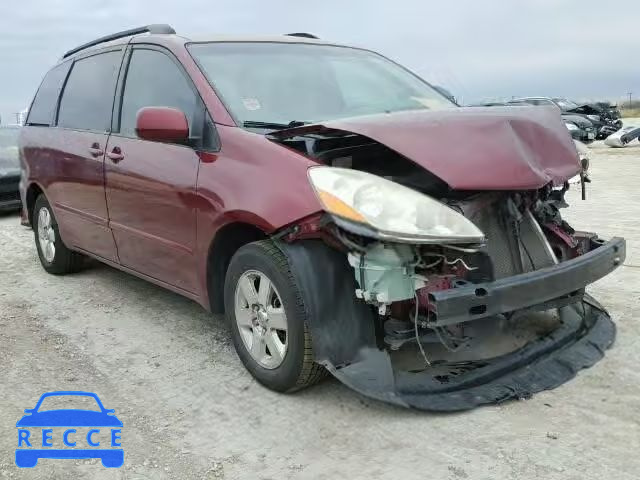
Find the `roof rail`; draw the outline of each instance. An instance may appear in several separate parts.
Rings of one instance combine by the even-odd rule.
[[[62,58],[66,58],[84,49],[103,43],[125,37],[143,33],[160,34],[176,34],[175,30],[168,24],[153,24],[149,25],[127,30],[101,37],[97,39],[79,46],[66,52]]]
[[[315,39],[320,39],[317,36],[310,33],[300,32],[296,33],[289,33],[284,35],[289,36],[290,36],[306,38]]]

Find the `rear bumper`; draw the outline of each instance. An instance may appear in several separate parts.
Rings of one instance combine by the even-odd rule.
[[[614,238],[601,246],[581,256],[554,266],[490,282],[430,293],[430,302],[434,307],[433,326],[443,326],[476,320],[503,313],[534,307],[538,305],[549,306],[549,302],[580,301],[585,287],[608,274],[624,262],[626,251],[626,246],[624,238]]]

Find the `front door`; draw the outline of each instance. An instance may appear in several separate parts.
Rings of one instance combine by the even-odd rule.
[[[106,195],[111,228],[116,242],[120,263],[126,267],[190,293],[200,294],[197,289],[195,257],[196,239],[196,189],[199,161],[197,146],[189,144],[181,145],[143,140],[137,137],[135,130],[137,112],[143,107],[156,106],[174,107],[184,112],[189,122],[191,135],[195,137],[196,126],[204,117],[204,108],[191,82],[177,62],[168,53],[156,48],[144,46],[132,49],[122,89],[122,99],[118,129],[110,136],[106,151],[105,169]]]

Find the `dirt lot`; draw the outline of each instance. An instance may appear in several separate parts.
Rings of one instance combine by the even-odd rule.
[[[238,361],[223,323],[188,300],[107,267],[96,265],[76,275],[62,278],[47,275],[38,263],[31,231],[20,226],[16,215],[0,217],[0,478],[223,478],[230,479],[337,478],[532,479],[638,479],[640,467],[640,145],[619,151],[594,144],[588,202],[580,201],[577,189],[569,192],[572,210],[565,215],[577,227],[626,237],[629,243],[626,265],[589,290],[609,308],[620,329],[617,343],[604,360],[561,388],[536,395],[533,399],[457,414],[439,415],[403,410],[362,398],[332,379],[297,395],[285,396],[269,392],[254,382]],[[124,468],[105,470],[98,461],[42,460],[34,470],[19,470],[13,463],[16,435],[15,423],[45,390],[94,390],[123,422]]]

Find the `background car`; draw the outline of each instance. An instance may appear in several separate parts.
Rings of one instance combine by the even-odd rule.
[[[596,130],[592,122],[582,116],[561,112],[561,116],[572,138],[586,144],[593,142],[596,137]],[[476,105],[474,106],[513,106],[536,105],[525,100],[512,100],[514,101],[500,102],[488,102]]]
[[[18,138],[20,130],[20,125],[7,125],[5,126],[0,126],[0,212],[20,209],[21,203],[19,193],[20,169],[18,150]]]
[[[616,148],[621,148],[626,146],[634,140],[640,140],[640,126],[635,125],[630,125],[623,128],[617,132],[609,136],[605,141],[605,145]],[[635,144],[637,145],[637,141]]]
[[[578,115],[562,114],[562,118],[573,139],[586,144],[593,142],[597,136],[595,127],[591,121],[583,117]]]
[[[537,105],[541,106],[548,105],[553,105],[560,109],[563,113],[567,114],[580,116],[592,122],[596,132],[596,139],[603,139],[622,128],[622,122],[618,118],[614,118],[609,112],[588,104],[580,105],[568,99],[557,97],[524,97],[515,99],[513,101],[524,101],[533,105]]]
[[[595,102],[586,104],[587,105],[600,110],[606,116],[607,116],[615,121],[621,119],[622,116],[620,110],[616,104],[612,104],[609,102]]]

